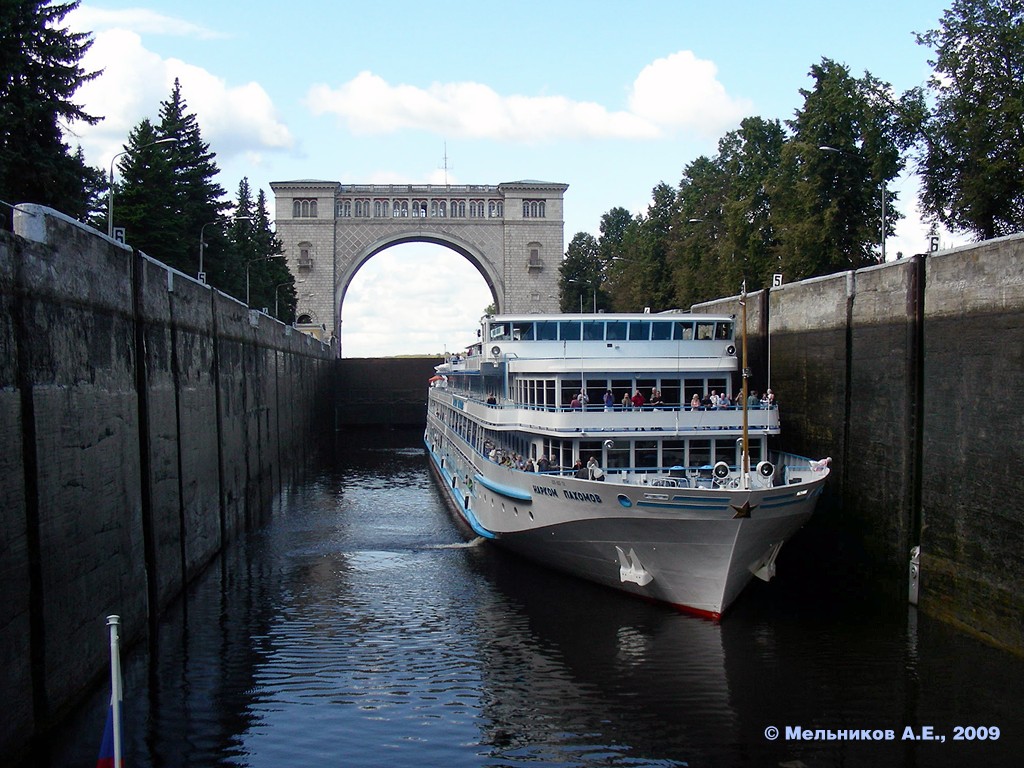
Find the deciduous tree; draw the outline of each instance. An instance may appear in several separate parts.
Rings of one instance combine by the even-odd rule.
[[[852,77],[846,67],[825,58],[809,70],[815,87],[801,91],[805,102],[788,125],[792,133],[782,151],[779,175],[774,188],[776,231],[781,244],[781,265],[788,279],[798,279],[866,266],[881,261],[882,224],[885,220],[885,235],[890,235],[897,213],[888,183],[899,174],[902,164],[898,138],[898,114],[890,86],[867,73],[860,79]]]
[[[912,94],[908,102],[918,106],[921,146],[917,156],[922,176],[921,203],[923,210],[951,229],[969,231],[982,240],[1024,229],[1024,4],[1019,0],[955,0],[942,17],[939,28],[917,35],[918,42],[934,49],[933,74],[925,91]]]

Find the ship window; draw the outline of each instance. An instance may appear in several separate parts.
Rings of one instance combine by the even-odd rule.
[[[725,392],[727,391],[727,380],[723,378],[710,378],[707,382],[708,391]]]
[[[645,341],[650,339],[650,330],[651,323],[647,321],[633,321],[629,323],[629,340],[634,341]]]
[[[692,340],[694,337],[694,329],[692,321],[686,321],[682,322],[676,322],[675,327],[674,340]]]
[[[667,340],[671,339],[672,331],[672,323],[666,322],[655,322],[651,324],[652,328],[652,340]]]
[[[611,386],[616,406],[621,403],[623,395],[631,396],[632,392],[631,388],[632,384],[631,380],[612,380]]]
[[[630,456],[630,447],[628,441],[615,441],[613,447],[607,450],[606,468],[624,469],[631,467]]]
[[[686,379],[684,386],[684,404],[689,406],[693,395],[695,394],[702,400],[706,392],[704,379]]]
[[[737,456],[737,441],[734,439],[716,439],[714,442],[714,459],[712,463],[719,461],[724,461],[733,466],[738,465]]]
[[[678,405],[680,402],[680,383],[678,379],[667,380],[663,378],[660,387],[663,402],[667,405]]]
[[[535,336],[537,340],[557,340],[558,325],[557,321],[537,321],[535,324]]]
[[[591,457],[595,458],[600,465],[602,458],[602,441],[580,441],[579,458],[585,466]]]
[[[696,338],[699,340],[709,340],[714,338],[714,322],[697,322],[696,327]]]
[[[561,340],[580,340],[581,336],[581,325],[579,321],[561,321],[559,323]]]
[[[599,341],[604,340],[604,322],[600,321],[586,321],[582,323],[583,329],[583,339],[590,341]]]
[[[505,340],[509,338],[508,333],[508,326],[504,324],[491,325],[489,332],[489,338],[492,340]]]
[[[581,380],[563,380],[561,389],[562,407],[569,407],[573,398],[581,391]]]
[[[606,330],[606,339],[610,341],[615,340],[626,340],[627,322],[621,322],[611,321],[607,323]]]
[[[730,322],[724,322],[720,321],[716,323],[715,336],[716,339],[726,341],[731,340],[733,336],[733,324]]]
[[[664,441],[662,445],[662,466],[669,468],[676,466],[686,466],[685,449],[685,443],[681,441]]]
[[[636,441],[635,446],[635,465],[637,468],[646,469],[658,467],[658,454],[656,441]]]
[[[763,451],[764,443],[764,439],[751,439],[748,444],[748,450],[751,466],[754,467],[757,463],[761,461],[764,455]]]
[[[519,340],[526,341],[533,340],[534,336],[534,324],[531,322],[522,322],[518,323],[514,323],[512,335],[513,340]]]
[[[692,467],[699,467],[711,464],[711,449],[709,440],[692,440],[689,444],[689,458],[688,465]]]

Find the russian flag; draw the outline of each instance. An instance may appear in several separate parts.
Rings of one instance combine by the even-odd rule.
[[[97,762],[97,768],[115,768],[114,739],[113,714],[113,708],[112,705],[108,708],[106,722]]]
[[[119,615],[107,616],[110,640],[111,670],[111,694],[104,732],[97,761],[97,768],[123,768],[124,761],[121,746],[122,733],[121,728],[121,713],[122,691],[118,629]]]

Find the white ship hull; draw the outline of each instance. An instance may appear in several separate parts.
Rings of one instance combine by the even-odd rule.
[[[670,488],[535,474],[500,466],[485,460],[473,464],[451,460],[460,453],[427,442],[431,462],[454,510],[474,532],[530,559],[589,580],[700,615],[718,619],[756,573],[770,579],[778,549],[810,518],[828,470],[816,472],[816,478],[778,487],[744,490]]]

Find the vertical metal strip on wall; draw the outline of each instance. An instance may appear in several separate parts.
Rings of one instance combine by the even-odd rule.
[[[29,295],[24,271],[26,254],[20,242],[12,241],[10,246],[15,258],[11,303],[11,319],[15,351],[15,385],[20,395],[20,409],[27,560],[29,638],[28,643],[30,671],[32,686],[32,712],[37,725],[46,721],[49,715],[46,678],[46,641],[43,580],[41,554],[39,496],[39,467],[32,367],[32,334],[29,326],[30,308],[26,305],[32,301]]]
[[[131,260],[132,322],[134,338],[133,350],[138,424],[141,516],[147,591],[147,621],[150,638],[155,638],[157,629],[159,597],[156,550],[153,514],[152,464],[149,391],[143,301],[145,257],[137,249],[133,249]]]

